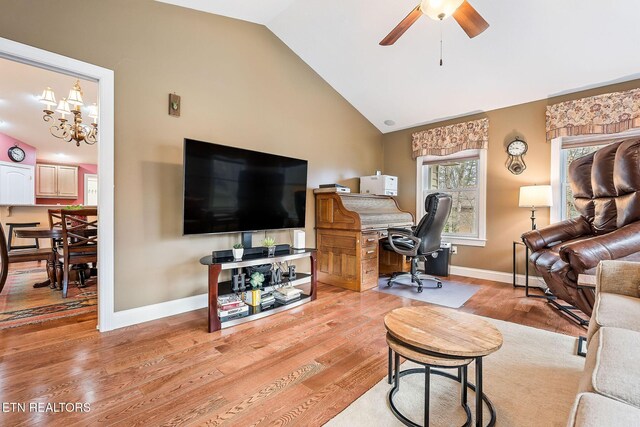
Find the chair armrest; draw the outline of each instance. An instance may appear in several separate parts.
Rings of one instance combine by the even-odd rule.
[[[612,261],[609,260],[600,262],[596,274],[596,292],[601,292],[612,293],[636,297],[640,297],[640,263],[624,261]]]
[[[589,235],[592,233],[590,225],[584,217],[576,218],[559,222],[540,229],[527,232],[522,235],[522,239],[525,245],[530,249],[532,253],[556,243],[571,240],[583,236]]]
[[[407,229],[399,228],[389,228],[387,240],[393,251],[399,254],[406,256],[416,256],[417,252],[417,249],[421,243],[421,239],[414,236],[412,231]],[[396,247],[393,240],[393,236],[398,236],[413,241],[415,245],[413,250],[407,250],[400,248]]]
[[[581,273],[585,271],[596,267],[602,260],[616,260],[633,254],[640,251],[640,222],[635,222],[606,234],[570,243],[561,247],[559,252],[562,260],[570,264],[576,272]]]

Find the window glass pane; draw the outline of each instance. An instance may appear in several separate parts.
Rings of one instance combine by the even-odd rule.
[[[566,219],[574,218],[580,216],[580,214],[575,207],[573,199],[572,191],[570,185],[566,184],[565,195],[566,193],[565,205]]]
[[[477,213],[477,192],[473,191],[448,192],[452,197],[452,207],[450,215],[444,230],[445,233],[452,234],[470,236],[477,236],[477,226],[478,222]]]
[[[478,205],[479,194],[478,181],[478,172],[479,159],[446,160],[441,162],[424,165],[422,172],[423,186],[423,201],[429,193],[442,192],[452,195],[452,210],[444,230],[444,234],[471,237],[477,237],[479,228]]]
[[[603,146],[598,144],[597,146],[593,146],[579,147],[566,149],[566,154],[567,166],[573,161],[578,158],[585,156],[594,152]]]
[[[569,165],[575,160],[586,155],[593,153],[604,145],[597,145],[595,146],[590,146],[570,148],[564,150],[564,163],[563,168],[565,172],[564,181],[565,188],[564,195],[565,196],[564,203],[564,210],[563,215],[564,219],[574,218],[580,216],[580,214],[575,207],[573,201],[573,197],[568,174]]]
[[[425,188],[433,190],[454,190],[460,188],[475,188],[478,184],[478,159],[472,159],[470,160],[453,160],[441,163],[429,165],[429,173],[425,183]]]

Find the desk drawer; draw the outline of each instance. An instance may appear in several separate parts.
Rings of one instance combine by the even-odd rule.
[[[361,265],[362,272],[361,279],[361,283],[371,283],[369,282],[377,283],[378,277],[378,262],[377,258],[373,258],[375,259],[370,259],[362,260]]]
[[[376,232],[371,232],[367,233],[362,233],[361,240],[361,245],[363,248],[368,247],[377,247],[378,243],[378,233]]]
[[[378,246],[376,245],[377,246],[373,246],[363,247],[361,250],[361,256],[362,260],[377,258],[378,254]]]

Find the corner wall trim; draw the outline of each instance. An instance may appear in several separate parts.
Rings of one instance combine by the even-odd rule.
[[[481,279],[510,284],[513,282],[513,277],[512,273],[466,267],[456,266],[452,265],[450,268],[450,274],[473,278]],[[542,288],[544,285],[539,281],[540,277],[529,275],[529,286]],[[525,276],[522,274],[516,274],[516,284],[524,286],[525,284]]]
[[[208,307],[208,293],[198,295],[170,301],[115,312],[112,321],[112,329],[116,329],[137,324],[154,320]],[[206,320],[206,315],[202,318]]]

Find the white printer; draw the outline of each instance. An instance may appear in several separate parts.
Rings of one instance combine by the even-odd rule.
[[[397,196],[398,184],[398,178],[395,176],[381,175],[380,171],[376,171],[376,175],[360,177],[360,193],[367,194]]]

